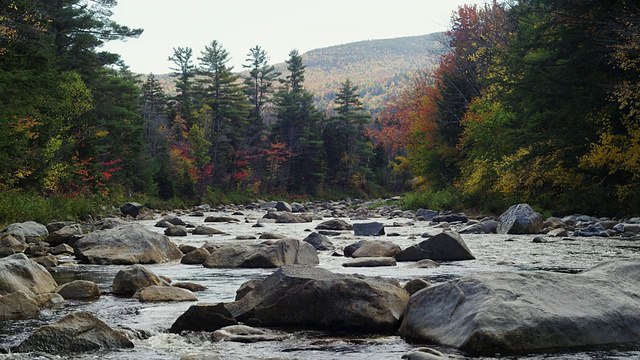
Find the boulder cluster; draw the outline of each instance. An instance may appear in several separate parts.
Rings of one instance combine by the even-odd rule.
[[[639,238],[640,218],[618,220],[577,215],[545,218],[526,204],[514,205],[499,217],[470,218],[465,215],[427,210],[403,211],[391,205],[372,208],[366,202],[345,201],[305,203],[266,202],[215,209],[232,216],[207,215],[212,209],[207,205],[160,218],[155,225],[164,233],[150,231],[134,219],[156,220],[156,215],[135,202],[122,205],[119,216],[109,217],[93,223],[53,223],[46,225],[30,222],[12,224],[0,232],[0,321],[38,318],[42,309],[63,306],[67,299],[90,300],[105,296],[125,296],[142,302],[197,301],[195,292],[207,289],[196,283],[174,283],[168,278],[154,274],[144,264],[175,262],[207,268],[275,268],[269,277],[244,283],[237,291],[235,301],[224,303],[196,303],[174,321],[169,332],[198,331],[211,332],[214,339],[240,342],[277,341],[289,336],[278,328],[320,329],[327,331],[392,334],[398,333],[407,340],[443,344],[476,355],[516,354],[562,348],[637,343],[640,338],[640,259],[627,259],[605,263],[578,274],[543,272],[484,273],[463,277],[432,286],[418,277],[403,285],[393,279],[334,273],[319,267],[321,253],[345,257],[343,267],[373,267],[396,266],[398,262],[409,262],[417,267],[432,268],[443,262],[475,260],[462,237],[466,234],[534,234],[538,243],[549,237],[589,236]],[[44,351],[53,354],[133,347],[125,335],[88,313],[76,312],[39,329],[11,351],[20,352]],[[207,236],[228,235],[208,224],[239,222],[245,210],[264,212],[253,226],[258,228],[270,223],[286,224],[318,222],[303,240],[266,232],[237,236],[234,242],[207,241],[203,246],[177,245],[170,239],[190,234]],[[90,281],[78,280],[59,285],[47,270],[67,261],[98,265],[121,265],[108,291]],[[414,219],[409,223],[394,222],[394,227],[423,225],[440,231],[424,234],[413,245],[403,248],[392,241],[395,234],[375,219],[405,218]],[[405,358],[446,358],[442,353],[420,347]],[[348,246],[336,247],[330,237],[346,233],[353,234],[358,240]],[[192,225],[181,216],[203,217],[205,225]]]

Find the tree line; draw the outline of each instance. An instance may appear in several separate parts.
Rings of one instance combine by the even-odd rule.
[[[525,201],[562,214],[577,212],[608,215],[637,213],[640,202],[640,123],[640,4],[631,1],[561,0],[521,0],[501,3],[462,6],[453,14],[451,28],[447,34],[448,53],[442,57],[435,71],[418,73],[409,88],[385,107],[372,136],[383,144],[398,171],[409,172],[414,178],[418,190],[427,193],[455,193],[469,206],[478,206],[498,210],[511,203]]]
[[[110,20],[113,0],[16,0],[2,6],[0,18],[0,159],[4,165],[0,170],[0,191],[29,191],[45,195],[63,194],[68,196],[91,195],[112,196],[137,193],[168,199],[179,197],[196,201],[216,192],[236,191],[248,194],[291,194],[313,196],[329,193],[363,195],[380,187],[388,174],[382,151],[376,151],[365,129],[371,117],[364,109],[355,84],[346,78],[337,90],[334,109],[320,111],[304,86],[305,66],[297,50],[292,50],[283,74],[269,64],[267,52],[259,46],[249,49],[244,67],[247,75],[240,76],[228,65],[229,54],[215,39],[197,54],[190,48],[178,47],[168,56],[175,78],[176,96],[167,97],[153,73],[143,79],[130,71],[117,55],[99,50],[103,42],[140,36],[142,29],[131,29]]]

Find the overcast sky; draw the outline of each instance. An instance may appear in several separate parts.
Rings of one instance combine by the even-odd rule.
[[[134,28],[143,28],[144,32],[139,38],[121,42],[110,42],[103,49],[118,53],[135,73],[168,73],[172,63],[167,60],[175,47],[192,47],[196,59],[205,46],[216,40],[229,52],[231,59],[229,63],[237,71],[241,70],[250,48],[259,45],[267,51],[272,64],[285,61],[291,49],[298,49],[302,53],[314,49],[357,41],[423,35],[448,29],[452,12],[460,5],[473,3],[482,4],[484,0],[259,0],[118,0],[112,19],[121,24]]]

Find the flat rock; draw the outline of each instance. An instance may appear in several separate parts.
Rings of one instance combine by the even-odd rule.
[[[318,225],[317,225],[315,229],[322,230],[353,230],[353,225],[349,224],[343,220],[339,219],[333,219],[322,222]]]
[[[341,265],[344,267],[379,267],[392,266],[396,266],[396,259],[392,257],[359,257],[361,258],[354,259],[346,262]]]
[[[427,288],[413,295],[406,310],[400,333],[406,339],[422,342],[434,342],[458,348],[473,355],[518,354],[557,349],[567,350],[573,348],[631,343],[637,343],[640,336],[640,279],[637,275],[640,271],[640,259],[609,261],[579,274],[548,272],[483,273],[469,276]]]
[[[245,244],[224,245],[212,251],[210,256],[206,259],[203,265],[209,268],[267,268],[278,267],[288,265],[316,265],[320,262],[316,251],[310,244],[294,239],[281,239],[272,244]]]
[[[138,224],[131,224],[112,229],[95,231],[78,240],[74,246],[76,257],[85,263],[106,265],[110,264],[117,265],[160,263],[178,260],[182,257],[182,253],[179,249],[167,236],[150,231]]]

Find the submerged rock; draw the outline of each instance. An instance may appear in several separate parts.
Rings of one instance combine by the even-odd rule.
[[[640,337],[640,279],[637,275],[640,271],[640,259],[607,262],[579,274],[544,272],[486,273],[468,276],[422,290],[411,297],[400,331],[403,338],[425,342],[436,342],[444,345],[456,347],[475,355],[514,354],[553,349],[631,343],[636,343]]]

